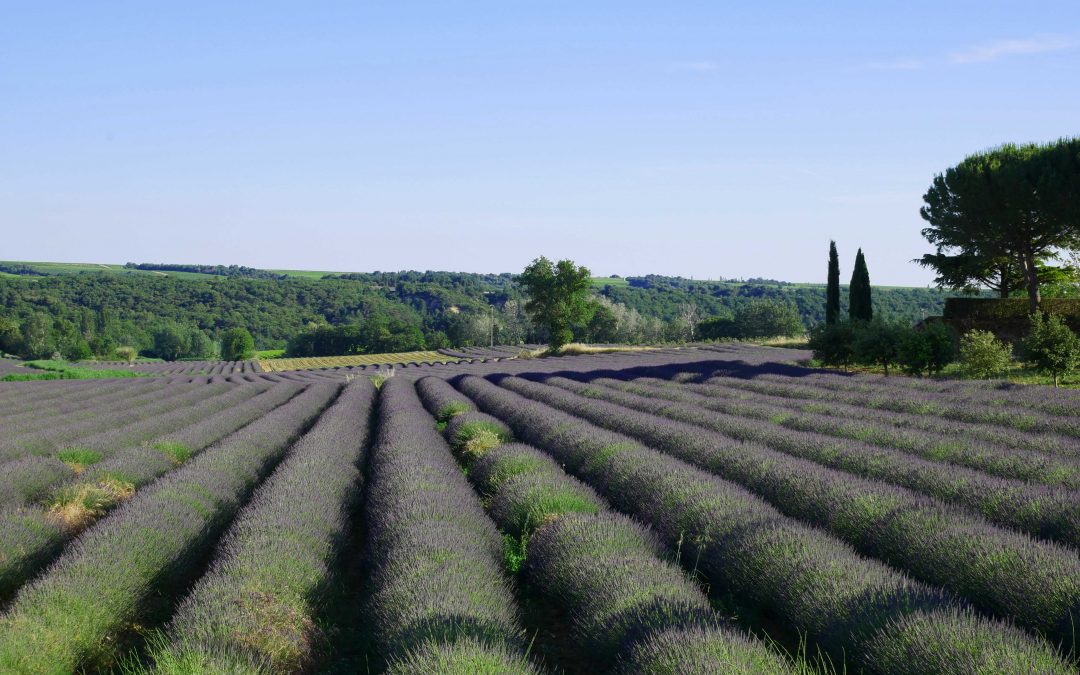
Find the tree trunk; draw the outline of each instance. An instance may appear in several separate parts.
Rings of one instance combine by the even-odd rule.
[[[1008,298],[1011,291],[1009,284],[1009,266],[1005,263],[1000,269],[1000,277],[1001,279],[999,289],[1000,298],[1004,299]]]
[[[1023,262],[1024,274],[1028,289],[1029,305],[1029,313],[1034,314],[1038,311],[1041,300],[1040,295],[1036,264],[1033,252],[1029,249],[1024,251]]]

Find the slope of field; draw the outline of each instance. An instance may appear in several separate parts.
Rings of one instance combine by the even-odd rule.
[[[160,377],[0,384],[0,672],[21,672],[199,672],[778,673],[1077,672],[1076,620],[1080,615],[1080,393],[1044,388],[826,373],[799,367],[804,351],[728,345],[534,359],[513,359],[513,347],[424,356],[376,383],[352,366],[259,373],[253,363],[142,364]]]

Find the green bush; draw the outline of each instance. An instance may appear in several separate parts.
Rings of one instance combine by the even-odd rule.
[[[253,358],[255,353],[253,337],[246,328],[239,327],[230,329],[222,335],[221,346],[221,359],[227,361],[241,361]]]
[[[910,330],[902,331],[899,337],[897,361],[904,373],[913,375],[934,374],[938,373],[955,358],[955,349],[950,331],[947,326],[941,323],[933,323],[922,330]]]
[[[857,362],[868,365],[883,365],[885,377],[888,377],[890,364],[896,363],[898,358],[900,342],[903,337],[910,329],[905,327],[880,321],[870,321],[857,324],[854,331],[854,342],[853,346],[855,358]]]
[[[846,369],[854,359],[854,326],[848,322],[838,322],[833,324],[822,324],[814,328],[811,332],[809,343],[815,359],[828,366],[840,366]]]
[[[754,299],[737,305],[734,314],[734,320],[737,336],[743,338],[765,338],[781,336],[785,337],[800,335],[805,331],[797,309],[791,303],[767,299]]]
[[[962,336],[960,342],[960,360],[967,373],[973,377],[985,379],[1006,371],[1012,363],[1012,351],[1009,345],[999,340],[989,331],[972,330]]]
[[[1031,317],[1031,328],[1027,337],[1022,343],[1025,359],[1032,363],[1040,372],[1053,377],[1055,387],[1059,385],[1059,378],[1070,373],[1080,366],[1080,338],[1064,322],[1060,316],[1051,314],[1036,314]]]

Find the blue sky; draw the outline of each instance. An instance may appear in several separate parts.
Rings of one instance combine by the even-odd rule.
[[[1080,132],[1080,2],[940,2],[903,3],[499,2],[2,3],[0,17],[0,259],[108,262],[167,261],[333,270],[418,269],[517,271],[538,255],[573,258],[599,274],[674,274],[703,278],[763,276],[794,281],[823,281],[829,238],[837,239],[845,276],[860,245],[865,250],[873,283],[924,285],[933,277],[908,261],[926,251],[917,209],[933,175],[975,151],[1005,142],[1046,141]]]

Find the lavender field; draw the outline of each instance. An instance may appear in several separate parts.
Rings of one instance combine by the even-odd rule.
[[[113,672],[670,673],[1076,673],[1080,658],[1080,391],[823,372],[796,365],[809,355],[796,350],[731,345],[516,360],[514,347],[448,353],[468,361],[265,373],[247,361],[141,365],[139,378],[0,383],[0,671],[23,673]]]

